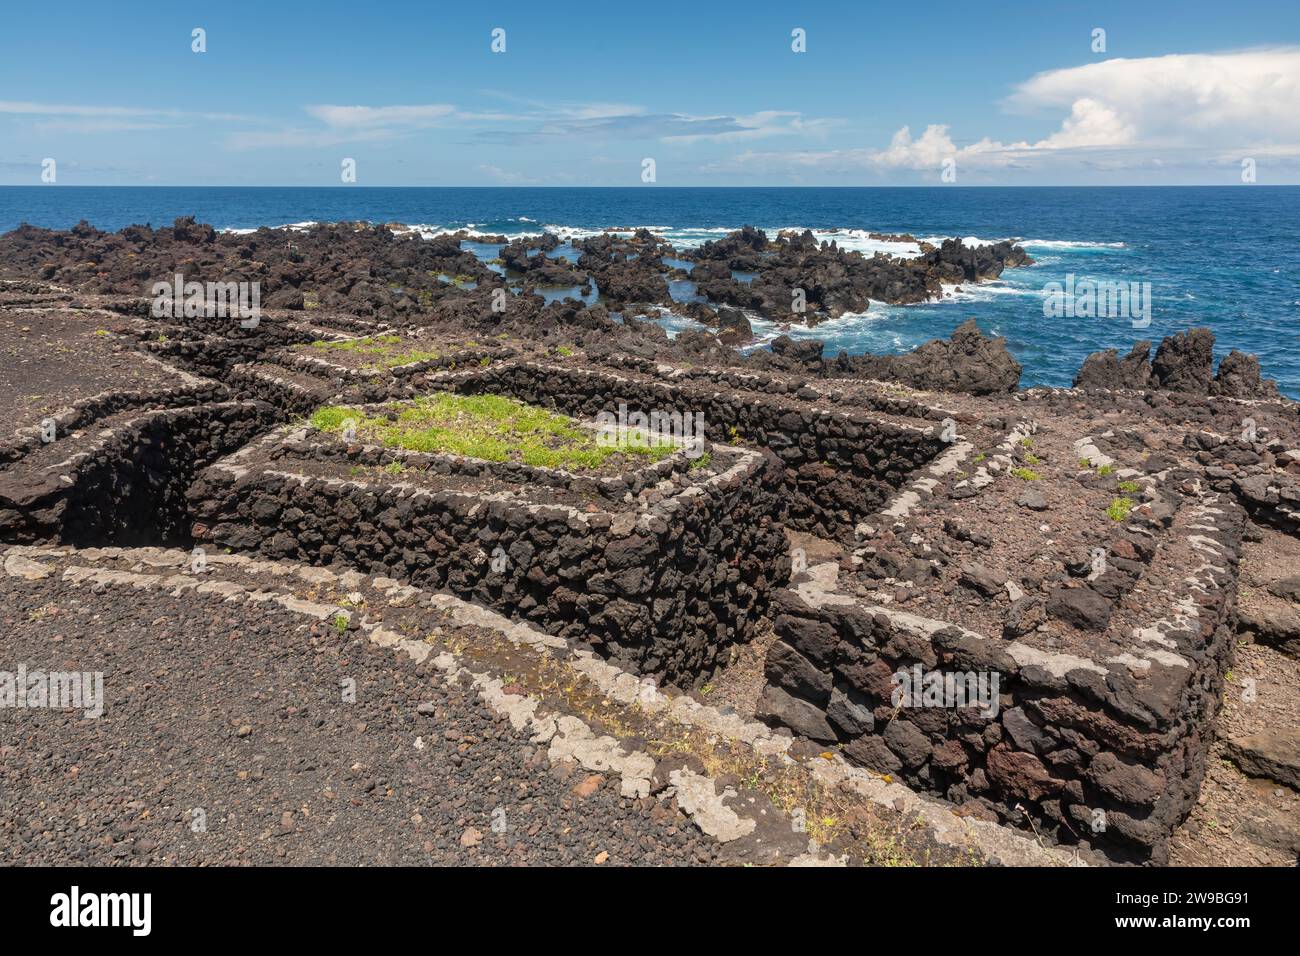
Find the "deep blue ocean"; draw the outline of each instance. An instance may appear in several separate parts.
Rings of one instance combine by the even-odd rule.
[[[1013,237],[1026,247],[1036,264],[1004,273],[1002,280],[953,292],[938,302],[904,307],[873,306],[866,312],[792,334],[825,339],[828,352],[899,352],[948,333],[972,315],[987,333],[1006,336],[1010,349],[1026,368],[1021,384],[1068,385],[1086,354],[1101,348],[1128,349],[1134,343],[1200,324],[1215,330],[1220,356],[1232,348],[1259,354],[1266,375],[1277,379],[1286,393],[1300,399],[1300,187],[1236,186],[1232,187],[888,188],[488,188],[0,187],[0,232],[25,222],[59,229],[83,220],[113,231],[134,222],[168,226],[175,217],[189,214],[222,230],[345,220],[406,223],[429,235],[460,228],[512,235],[550,229],[574,239],[608,227],[651,227],[678,245],[694,245],[748,223],[765,229],[808,228],[849,248],[898,252],[904,247],[869,239],[868,232],[911,234],[922,240],[955,235],[985,242]],[[1151,325],[1139,329],[1127,318],[1046,318],[1043,307],[1046,286],[1070,276],[1107,282],[1151,284]],[[755,328],[769,337],[780,330],[758,323]]]

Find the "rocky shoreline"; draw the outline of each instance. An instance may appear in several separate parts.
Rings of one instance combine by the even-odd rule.
[[[643,228],[628,234],[610,233],[572,242],[567,256],[555,254],[563,242],[553,234],[507,240],[504,236],[441,235],[427,240],[403,228],[343,223],[300,229],[260,229],[250,233],[220,233],[191,219],[179,219],[171,228],[131,227],[107,234],[84,222],[62,233],[24,225],[0,238],[0,277],[41,279],[100,294],[140,294],[145,286],[180,269],[187,281],[259,282],[264,306],[293,310],[340,309],[389,322],[419,322],[454,311],[469,315],[490,311],[494,292],[505,290],[515,297],[512,321],[542,329],[554,322],[573,321],[599,327],[609,312],[640,314],[661,307],[715,330],[728,345],[745,343],[752,333],[741,309],[781,323],[811,326],[850,312],[866,312],[872,303],[907,304],[939,297],[944,287],[995,279],[1004,269],[1032,262],[1024,250],[1007,242],[969,248],[952,238],[938,246],[914,241],[920,254],[910,259],[841,250],[834,240],[819,243],[809,231],[771,237],[749,225],[695,250],[678,249]],[[552,312],[538,291],[571,288],[587,296],[598,290],[601,305],[576,319],[572,300]],[[462,247],[465,242],[495,247],[496,258],[487,262]],[[687,282],[694,290],[684,301],[673,296],[670,280]]]

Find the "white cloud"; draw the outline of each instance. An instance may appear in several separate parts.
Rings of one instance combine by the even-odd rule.
[[[1072,102],[1070,115],[1063,121],[1060,130],[1030,147],[1022,145],[1020,149],[1061,149],[1128,146],[1138,141],[1138,130],[1118,109],[1090,97],[1083,97]]]
[[[949,135],[949,127],[945,125],[929,125],[919,139],[913,139],[909,127],[905,126],[895,133],[888,148],[881,150],[863,150],[863,160],[875,166],[889,168],[938,169],[947,159],[955,159],[962,162],[978,157],[987,157],[990,161],[1003,165],[1010,162],[1012,158],[999,156],[1003,148],[1001,144],[991,142],[986,138],[972,145],[958,148]]]
[[[1020,84],[1004,103],[1011,112],[1026,115],[1066,111],[1057,130],[1038,139],[1003,142],[986,137],[961,147],[953,139],[948,124],[931,124],[916,138],[907,125],[896,131],[887,147],[769,152],[752,151],[703,167],[706,172],[809,170],[844,172],[918,170],[937,173],[946,159],[955,159],[958,169],[1041,168],[1074,166],[1097,170],[1235,166],[1244,155],[1285,159],[1300,156],[1300,46],[1202,54],[1182,54],[1136,59],[1113,59],[1041,73]]]
[[[1216,146],[1237,145],[1243,140],[1300,140],[1300,46],[1203,54],[1179,54],[1137,59],[1116,58],[1076,67],[1039,73],[1018,87],[1006,104],[1021,111],[1068,107],[1072,114],[1057,137],[1065,135],[1072,119],[1079,135],[1062,139],[1062,145],[1111,145],[1128,142],[1151,144]]]

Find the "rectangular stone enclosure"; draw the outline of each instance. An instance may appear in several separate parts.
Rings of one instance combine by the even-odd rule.
[[[594,648],[635,671],[685,682],[703,679],[725,660],[731,644],[749,640],[775,589],[789,577],[784,535],[772,516],[778,509],[769,460],[756,450],[715,444],[698,447],[693,457],[680,447],[658,460],[615,459],[593,474],[396,447],[302,425],[281,427],[203,471],[189,492],[196,540],[201,544],[323,564],[338,562],[455,593]],[[398,407],[361,407],[358,414],[395,414]]]

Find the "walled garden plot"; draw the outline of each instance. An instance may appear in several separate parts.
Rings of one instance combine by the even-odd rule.
[[[272,422],[272,410],[261,403],[237,400],[223,383],[183,372],[131,347],[128,340],[108,330],[107,317],[27,312],[3,315],[7,343],[0,398],[11,411],[14,430],[0,442],[0,536],[10,541],[102,539],[124,541],[182,537],[185,512],[184,490],[197,463],[239,447]]]
[[[338,561],[453,592],[542,625],[554,633],[592,646],[639,671],[689,681],[712,671],[732,643],[747,640],[787,568],[783,535],[770,516],[775,506],[765,458],[756,451],[719,445],[664,445],[624,431],[616,435],[620,448],[602,446],[596,428],[501,396],[439,394],[408,402],[321,409],[307,425],[280,428],[205,471],[191,490],[197,538],[214,545],[319,563]]]
[[[1071,432],[1068,419],[1043,430],[1022,422],[1000,438],[977,429],[860,528],[861,541],[848,571],[827,563],[799,576],[774,599],[776,642],[767,656],[767,680],[759,710],[772,722],[842,749],[853,762],[941,794],[970,813],[1034,829],[1064,842],[1097,845],[1124,859],[1163,861],[1170,836],[1196,799],[1232,653],[1237,565],[1246,518],[1240,503],[1207,485],[1188,461],[1148,453],[1127,467],[1098,448],[1116,443]]]

